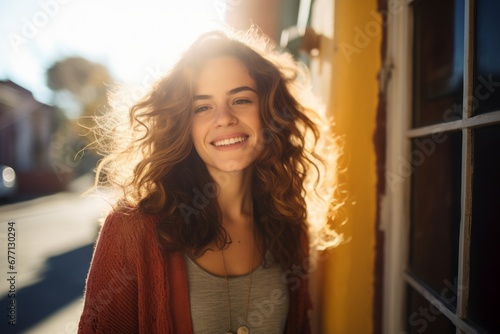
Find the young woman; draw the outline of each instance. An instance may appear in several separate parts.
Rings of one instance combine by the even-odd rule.
[[[310,332],[308,314],[311,306],[308,290],[306,263],[308,259],[309,244],[304,180],[309,172],[318,170],[317,155],[306,149],[307,137],[318,140],[319,131],[312,119],[314,112],[300,104],[294,96],[299,79],[296,65],[288,56],[280,56],[267,44],[264,48],[252,47],[250,42],[217,31],[201,36],[187,51],[172,70],[152,88],[149,94],[131,108],[127,127],[118,127],[105,142],[115,150],[101,162],[99,180],[108,182],[123,191],[120,201],[103,225],[92,261],[85,292],[85,303],[79,326],[79,333],[304,333]]]

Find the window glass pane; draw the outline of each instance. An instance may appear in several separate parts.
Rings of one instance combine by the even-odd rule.
[[[413,113],[414,127],[418,127],[437,123],[453,121],[461,118],[462,110],[464,45],[463,41],[464,19],[464,0],[442,0],[438,1],[422,0],[414,3],[414,36],[413,103]]]
[[[455,334],[455,327],[447,317],[441,313],[435,303],[431,303],[416,291],[410,287],[407,287],[408,291],[407,293],[408,297],[408,308],[406,322],[406,329],[408,334],[418,334],[422,333],[429,334]]]
[[[431,136],[414,139],[412,143],[411,160],[411,165],[414,169],[412,179],[411,206],[410,252],[410,272],[439,294],[450,289],[456,294],[456,283],[458,268],[458,250],[460,215],[461,173],[461,132],[435,134]],[[442,301],[456,306],[456,298],[451,298],[448,293],[448,298]]]
[[[500,21],[499,17],[500,9],[500,1],[496,0],[477,0],[476,7],[476,65],[475,88],[474,92],[475,100],[476,114],[481,114],[487,112],[500,110],[500,43],[498,39],[500,32]]]
[[[473,193],[470,272],[469,303],[469,318],[490,332],[497,332],[500,327],[500,319],[498,311],[498,304],[500,300],[499,278],[500,272],[500,125],[475,129]]]

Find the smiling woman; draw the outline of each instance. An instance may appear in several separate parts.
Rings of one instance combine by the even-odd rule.
[[[317,187],[323,179],[317,173],[325,163],[319,156],[323,151],[319,114],[296,99],[303,77],[292,57],[277,53],[265,37],[252,30],[245,35],[230,35],[220,32],[205,33],[191,46],[168,74],[154,85],[150,92],[130,109],[127,124],[117,123],[113,113],[99,121],[106,131],[105,147],[112,149],[99,165],[97,181],[106,183],[122,191],[117,207],[108,215],[96,247],[87,283],[84,309],[79,326],[79,333],[310,333],[308,313],[311,307],[307,284],[310,245],[339,242],[334,232],[331,239],[320,242],[318,237],[310,234],[306,196],[316,192],[305,180],[312,175]],[[331,197],[323,202],[325,219]]]

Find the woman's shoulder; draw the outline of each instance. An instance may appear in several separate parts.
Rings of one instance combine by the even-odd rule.
[[[136,242],[141,239],[156,236],[156,229],[159,218],[158,215],[145,213],[137,208],[116,208],[108,213],[100,232],[99,239],[113,239],[114,242],[118,242],[126,244],[129,242]]]

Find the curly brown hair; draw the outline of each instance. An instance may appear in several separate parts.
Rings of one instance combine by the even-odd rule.
[[[143,212],[159,215],[158,238],[160,244],[166,251],[180,250],[198,257],[213,240],[222,248],[231,242],[222,225],[221,213],[215,197],[221,180],[214,180],[196,151],[191,138],[191,128],[193,93],[193,81],[197,73],[208,59],[221,56],[232,56],[244,63],[257,86],[265,147],[254,163],[252,183],[255,223],[263,237],[265,252],[270,251],[275,261],[285,268],[301,263],[307,256],[309,249],[305,179],[311,171],[316,175],[314,184],[318,185],[321,160],[313,151],[321,132],[316,124],[320,119],[314,110],[306,107],[296,99],[306,78],[290,55],[278,52],[268,40],[254,31],[232,36],[222,32],[211,32],[200,36],[184,54],[171,71],[158,81],[146,96],[129,109],[128,124],[123,126],[111,122],[113,130],[105,136],[107,148],[112,147],[111,153],[102,160],[98,169],[98,179],[116,186],[123,191],[118,207],[127,208],[134,207]],[[309,150],[307,142],[312,142]]]

